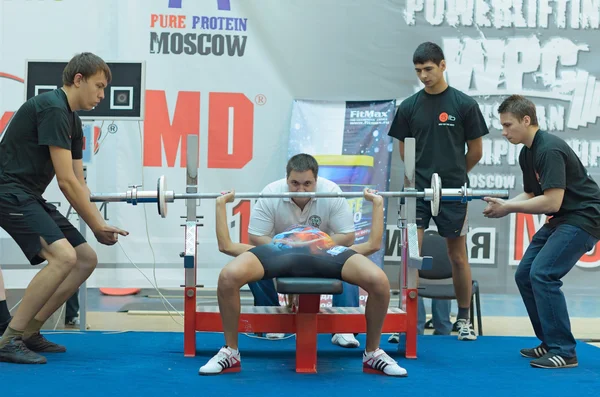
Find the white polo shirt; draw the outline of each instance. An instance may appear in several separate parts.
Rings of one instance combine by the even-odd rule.
[[[296,224],[310,225],[318,228],[328,234],[345,233],[355,232],[353,214],[349,204],[344,197],[337,198],[314,198],[309,201],[302,210],[289,198],[261,198],[257,200],[252,212],[248,230],[250,234],[258,236],[273,236],[284,231],[290,226]],[[336,183],[318,176],[316,184],[316,192],[338,192],[342,191]],[[262,193],[275,193],[290,192],[285,178],[269,184],[263,189]]]

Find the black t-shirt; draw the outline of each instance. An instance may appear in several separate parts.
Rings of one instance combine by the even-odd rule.
[[[49,146],[55,146],[71,150],[73,160],[82,159],[83,145],[83,135],[82,124],[79,116],[70,109],[65,92],[60,88],[31,98],[20,107],[13,117],[0,142],[0,193],[24,191],[40,198],[54,177],[55,173],[50,154]]]
[[[404,100],[399,107],[388,135],[403,141],[408,137],[414,137],[416,141],[416,188],[421,190],[430,186],[432,173],[438,173],[442,180],[443,188],[452,188],[461,187],[468,182],[466,163],[466,142],[483,136],[489,133],[488,129],[478,104],[475,100],[457,89],[449,87],[440,94],[432,95],[422,90]]]
[[[565,141],[558,137],[543,131],[538,131],[535,135],[531,148],[523,147],[519,156],[519,161],[523,174],[524,192],[540,196],[546,189],[556,188],[565,189],[564,197],[559,211],[553,214],[545,214],[551,216],[549,222],[551,226],[565,223],[580,227],[595,237],[600,239],[600,189],[598,185],[591,177],[575,153]]]

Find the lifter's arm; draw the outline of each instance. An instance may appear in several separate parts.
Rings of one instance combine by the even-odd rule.
[[[236,257],[254,247],[253,245],[233,242],[230,237],[227,219],[226,204],[233,201],[235,194],[233,190],[216,199],[216,232],[219,250],[221,252],[231,256]]]
[[[379,251],[383,237],[384,223],[383,216],[384,218],[383,197],[376,194],[376,192],[370,189],[365,189],[364,194],[365,199],[373,203],[372,220],[371,232],[368,241],[364,243],[353,245],[350,248],[360,254],[367,256]]]
[[[337,245],[349,247],[350,246],[354,243],[355,239],[355,232],[350,232],[348,233],[339,233],[333,234],[330,236],[335,243]]]
[[[57,146],[49,146],[51,158],[56,175],[59,188],[69,202],[78,214],[92,230],[100,243],[108,245],[111,245],[117,242],[116,233],[125,236],[129,233],[113,226],[107,225],[98,209],[90,200],[90,194],[89,189],[82,184],[75,173],[73,163],[71,151]],[[82,164],[80,174],[83,175]]]

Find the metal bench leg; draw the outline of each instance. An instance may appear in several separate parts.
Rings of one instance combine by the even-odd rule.
[[[418,311],[418,306],[417,289],[407,289],[406,306],[407,317],[406,336],[406,348],[405,357],[411,359],[417,359],[417,333]],[[414,294],[414,298],[410,296]]]
[[[472,294],[470,302],[470,310],[469,308],[470,316],[470,320],[474,330],[475,328],[475,322],[474,305],[474,301],[473,294]]]
[[[483,335],[482,322],[481,311],[480,294],[478,289],[475,295],[476,308],[478,325],[478,332],[481,337]]]
[[[184,357],[194,357],[196,353],[196,287],[191,288],[186,288],[186,293],[184,307]]]
[[[320,295],[299,295],[298,313],[296,315],[296,372],[301,373],[317,373],[317,314],[320,309]]]

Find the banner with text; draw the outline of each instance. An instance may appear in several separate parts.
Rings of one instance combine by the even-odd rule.
[[[293,151],[314,152],[334,179],[342,177],[350,165],[361,174],[349,182],[339,179],[346,190],[368,182],[392,190],[402,190],[403,169],[396,143],[386,137],[393,110],[384,115],[395,98],[395,105],[422,88],[413,68],[412,55],[419,42],[434,41],[445,51],[447,83],[477,99],[491,133],[483,138],[483,158],[468,176],[471,188],[508,189],[512,197],[522,192],[522,179],[518,161],[519,148],[503,139],[496,108],[506,95],[524,94],[536,103],[540,127],[566,140],[595,179],[600,181],[600,63],[596,62],[600,48],[600,2],[596,0],[567,1],[523,0],[416,0],[377,2],[366,0],[264,2],[260,0],[134,0],[101,2],[93,0],[0,0],[0,41],[3,51],[0,61],[0,136],[25,99],[25,60],[69,60],[76,52],[91,51],[112,62],[145,62],[144,120],[140,121],[95,120],[85,124],[87,179],[93,193],[125,192],[130,186],[142,184],[141,190],[154,190],[159,176],[166,175],[168,189],[180,194],[186,191],[187,135],[198,135],[198,187],[200,192],[217,192],[228,189],[255,192],[285,175],[285,163]],[[87,284],[92,287],[151,287],[147,279],[156,280],[159,287],[179,287],[183,282],[184,228],[180,226],[187,209],[184,199],[169,204],[168,218],[158,216],[155,204],[131,206],[125,203],[97,204],[106,221],[131,232],[113,247],[99,245],[88,229],[87,238],[98,254],[99,265]],[[487,219],[481,215],[486,203],[472,200],[469,205],[468,253],[473,275],[484,292],[515,293],[514,272],[534,233],[545,223],[545,215],[514,214],[501,219]],[[197,202],[196,213],[204,217],[198,230],[198,284],[215,287],[221,268],[232,259],[218,250],[214,229],[214,201],[204,200]],[[24,288],[40,268],[30,266],[14,241],[0,229],[0,261],[8,288]],[[565,278],[564,288],[580,293],[597,293],[600,280],[600,249],[588,252]],[[388,227],[385,250],[373,257],[397,288],[398,243],[397,200],[387,200]],[[247,242],[247,227],[254,200],[237,200],[229,208],[232,238]],[[44,195],[77,226],[80,221],[54,181]],[[354,209],[358,239],[366,239],[370,212],[356,200],[350,202]],[[89,18],[64,19],[75,9],[85,9]]]

